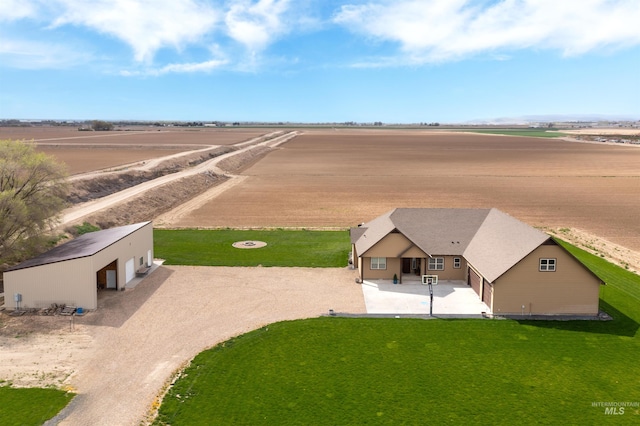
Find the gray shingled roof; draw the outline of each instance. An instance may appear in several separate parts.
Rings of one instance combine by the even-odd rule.
[[[549,239],[548,235],[496,209],[492,209],[463,253],[464,258],[482,274],[489,282],[493,282],[543,243]]]
[[[145,226],[151,222],[143,222],[84,234],[68,242],[54,248],[34,258],[28,260],[8,269],[7,272],[22,269],[74,259],[91,256],[97,253]]]
[[[492,282],[512,267],[550,237],[546,234],[496,209],[449,209],[399,208],[388,212],[352,231],[352,241],[356,246],[356,250],[359,256],[363,255],[389,233],[396,229],[422,250],[430,256],[447,255],[461,255],[488,280]]]

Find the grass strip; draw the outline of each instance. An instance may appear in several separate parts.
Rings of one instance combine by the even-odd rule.
[[[73,398],[74,394],[64,391],[50,388],[45,389],[39,388],[13,388],[6,386],[0,386],[0,423],[4,426],[12,426],[41,425],[47,420],[52,418],[60,412],[70,401]]]
[[[233,266],[250,266],[319,267],[343,267],[347,265],[349,248],[349,235],[347,231],[270,230],[165,230],[155,229],[154,234],[154,248],[156,257],[164,259],[166,265]],[[265,247],[249,249],[234,248],[231,244],[241,241],[261,241],[267,243]]]
[[[494,129],[489,130],[479,129],[469,129],[464,132],[468,132],[484,134],[492,134],[512,136],[540,137],[545,138],[554,138],[566,136],[568,135],[560,132],[559,132],[536,129],[526,130],[527,129],[507,130]]]

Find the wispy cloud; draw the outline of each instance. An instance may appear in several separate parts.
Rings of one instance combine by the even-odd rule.
[[[166,65],[160,68],[148,68],[141,70],[130,71],[130,70],[121,71],[119,75],[126,76],[158,76],[173,73],[185,73],[210,72],[228,64],[228,61],[224,59],[219,59],[215,60],[193,63],[174,63]]]
[[[284,13],[288,11],[290,2],[287,0],[260,0],[254,3],[250,1],[241,1],[233,2],[225,16],[225,20],[227,32],[230,37],[246,46],[252,52],[261,51],[276,38],[286,32],[287,28],[284,23],[282,18]]]
[[[179,49],[185,44],[198,41],[206,34],[211,31],[221,18],[220,14],[209,5],[190,0],[96,0],[89,2],[82,0],[52,0],[63,9],[59,16],[53,20],[52,26],[75,25],[83,26],[117,38],[131,46],[137,61],[149,63],[158,49],[168,46]]]
[[[12,40],[0,39],[0,59],[4,65],[19,69],[40,69],[44,68],[53,69],[59,69],[68,68],[92,60],[93,56],[86,52],[66,45],[46,42],[23,40]]]
[[[566,56],[576,55],[602,48],[616,49],[640,44],[640,8],[636,0],[584,0],[579,3],[553,0],[502,0],[491,2],[480,0],[397,0],[342,5],[334,17],[334,22],[371,39],[398,44],[406,62],[421,63],[455,60],[481,53],[532,48],[541,49],[556,49]]]
[[[27,0],[3,0],[0,4],[0,22],[5,21],[9,21],[31,17],[36,15],[37,8],[35,4]]]

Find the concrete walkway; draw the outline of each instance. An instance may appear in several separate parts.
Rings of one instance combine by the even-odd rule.
[[[428,286],[422,284],[418,281],[406,281],[402,284],[395,284],[387,280],[366,280],[361,284],[368,314],[430,314],[430,299]],[[433,287],[434,295],[433,314],[456,315],[479,315],[483,312],[489,312],[489,308],[478,297],[474,290],[463,281],[441,281]]]

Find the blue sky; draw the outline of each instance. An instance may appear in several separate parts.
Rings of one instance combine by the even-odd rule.
[[[640,1],[634,0],[421,0],[369,1],[271,0],[5,0],[0,3],[0,118],[47,119],[283,121],[302,122],[382,121],[388,123],[455,122],[506,117],[599,115],[604,117],[640,119]]]

